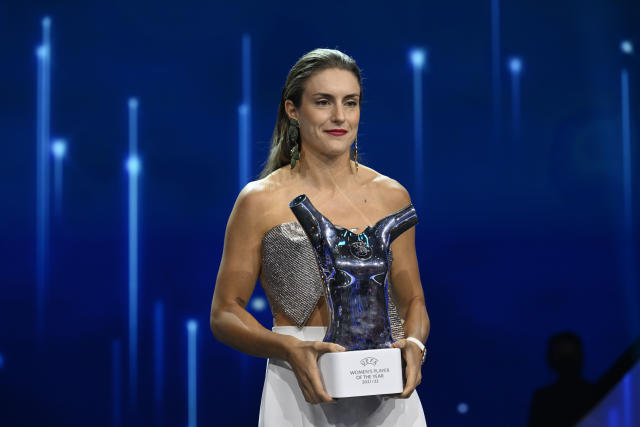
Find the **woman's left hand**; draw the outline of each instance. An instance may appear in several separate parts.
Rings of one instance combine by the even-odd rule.
[[[400,398],[409,398],[417,386],[421,383],[422,377],[421,371],[422,359],[422,353],[418,345],[405,339],[401,339],[392,343],[392,347],[401,349],[402,358],[405,365],[405,384],[402,393],[396,396]]]

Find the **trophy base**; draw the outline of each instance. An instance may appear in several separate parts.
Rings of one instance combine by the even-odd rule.
[[[401,393],[403,389],[403,376],[401,358],[401,350],[397,348],[386,348],[384,349],[376,349],[326,353],[319,357],[318,364],[323,382],[326,390],[331,397],[338,398],[361,396],[392,394]]]

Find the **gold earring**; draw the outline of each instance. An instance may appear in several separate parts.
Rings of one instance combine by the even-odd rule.
[[[357,136],[356,134],[355,142],[354,159],[355,160],[356,172],[357,174],[358,168],[358,157],[357,140]]]
[[[299,124],[297,120],[290,118],[289,123],[288,135],[289,143],[293,145],[290,154],[290,161],[291,169],[295,168],[296,161],[299,160],[299,146],[298,142],[299,134]]]

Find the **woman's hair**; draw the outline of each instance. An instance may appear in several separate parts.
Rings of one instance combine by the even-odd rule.
[[[330,49],[315,49],[302,56],[291,69],[287,77],[282,93],[275,128],[271,140],[269,155],[259,178],[263,178],[284,165],[291,162],[291,150],[296,143],[301,143],[299,132],[297,141],[288,140],[289,118],[285,109],[285,100],[291,100],[296,108],[300,108],[305,83],[313,74],[326,69],[337,68],[352,72],[356,78],[360,87],[360,103],[362,99],[362,85],[361,72],[354,59],[338,50]]]

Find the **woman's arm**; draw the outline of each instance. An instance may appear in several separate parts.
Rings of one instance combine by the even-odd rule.
[[[424,296],[420,279],[415,246],[415,228],[410,228],[393,242],[393,260],[391,268],[391,277],[392,289],[401,318],[405,319],[403,326],[407,337],[414,337],[424,343],[428,337],[430,329],[430,321],[427,313]]]
[[[412,227],[394,240],[391,246],[393,253],[393,260],[390,273],[390,280],[394,297],[397,304],[400,316],[405,320],[403,325],[406,337],[413,337],[424,343],[427,339],[430,329],[430,322],[427,312],[421,283],[415,246],[415,227]],[[422,352],[416,343],[402,339],[395,342],[393,346],[401,349],[406,363],[405,375],[406,381],[401,397],[409,397],[422,378],[421,371]],[[390,203],[398,209],[407,206],[410,202],[409,194],[401,185],[394,181],[388,194],[391,199]]]
[[[211,306],[210,323],[211,329],[215,337],[222,342],[244,353],[260,357],[274,357],[286,359],[287,341],[292,342],[292,337],[276,334],[263,327],[245,308],[253,292],[260,269],[260,246],[261,242],[259,217],[260,193],[256,183],[250,183],[240,192],[229,218],[226,229],[222,259],[219,268]]]
[[[211,330],[218,340],[240,351],[250,355],[267,358],[272,357],[288,361],[292,366],[306,400],[312,403],[331,401],[322,384],[317,364],[317,357],[324,352],[333,351],[341,351],[341,347],[331,343],[301,341],[289,335],[278,334],[264,328],[245,308],[252,294],[260,271],[261,261],[261,245],[264,232],[260,220],[268,204],[268,195],[262,192],[258,182],[252,182],[241,191],[230,215],[227,225],[222,258],[219,269],[212,301],[210,319]]]

